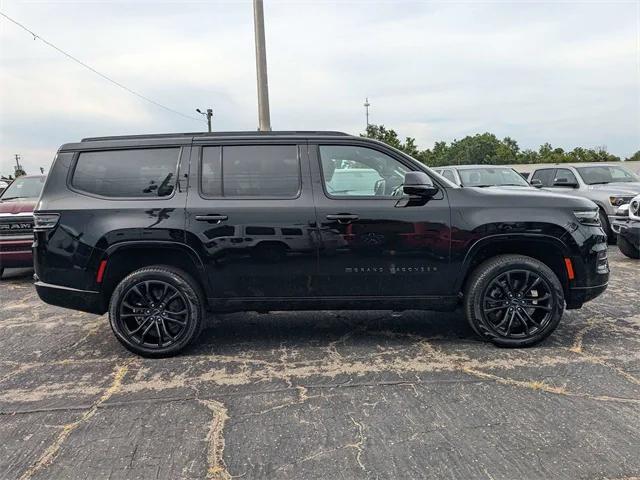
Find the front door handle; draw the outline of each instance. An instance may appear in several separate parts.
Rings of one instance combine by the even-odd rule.
[[[359,219],[359,215],[345,214],[330,214],[326,215],[327,220],[337,221],[341,224],[348,224]]]
[[[212,214],[210,215],[196,215],[195,218],[198,221],[203,221],[211,223],[215,223],[217,224],[227,220],[229,216],[223,215]]]

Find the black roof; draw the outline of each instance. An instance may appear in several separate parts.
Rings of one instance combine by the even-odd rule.
[[[261,131],[231,131],[229,132],[201,132],[179,133],[148,134],[115,136],[91,137],[83,138],[81,142],[105,141],[112,140],[161,139],[171,139],[197,137],[213,138],[224,137],[275,137],[306,136],[351,136],[345,132],[331,131],[271,131],[267,132]]]

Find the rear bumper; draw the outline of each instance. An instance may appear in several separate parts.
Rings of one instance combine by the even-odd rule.
[[[62,307],[101,315],[106,312],[101,292],[80,290],[62,286],[44,283],[36,279],[35,286],[37,292],[41,300],[49,304]]]
[[[29,236],[25,238],[0,238],[0,268],[14,268],[33,267],[33,258],[32,251],[33,237]]]

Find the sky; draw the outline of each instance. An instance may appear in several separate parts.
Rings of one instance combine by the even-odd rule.
[[[640,1],[605,2],[547,1],[377,1],[265,0],[266,43],[272,129],[276,130],[338,130],[359,135],[365,128],[364,98],[370,98],[370,122],[395,129],[401,137],[414,136],[420,148],[431,148],[436,141],[448,141],[486,131],[516,139],[521,148],[535,148],[546,142],[565,148],[606,146],[609,152],[625,158],[640,149]],[[183,117],[142,100],[74,62],[0,16],[0,174],[13,173],[14,154],[19,152],[28,174],[48,169],[59,145],[90,136],[206,130],[206,122],[194,109],[214,108],[213,130],[254,130],[258,127],[252,6],[251,1],[2,1],[0,10],[55,45],[131,89],[191,118]]]

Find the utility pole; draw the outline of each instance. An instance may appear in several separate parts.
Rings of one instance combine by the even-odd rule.
[[[208,128],[208,132],[211,133],[212,131],[212,121],[211,121],[213,114],[213,112],[211,108],[206,109],[206,113],[201,111],[198,107],[195,112],[202,114],[200,115],[206,116],[207,120]]]
[[[16,165],[14,168],[16,178],[20,176],[25,175],[26,173],[20,164],[21,155],[19,154],[14,154]]]
[[[369,110],[370,104],[367,97],[365,100],[364,106],[366,111],[366,125],[368,131],[369,123]]]
[[[266,55],[264,17],[263,0],[253,0],[254,14],[255,47],[256,53],[257,88],[258,98],[258,107],[259,131],[271,131],[269,104],[268,87]]]

